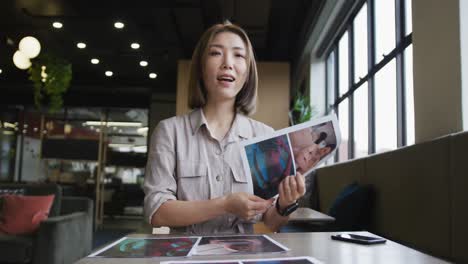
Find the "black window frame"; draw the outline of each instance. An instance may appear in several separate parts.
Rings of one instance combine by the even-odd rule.
[[[328,78],[330,69],[329,60],[330,55],[334,56],[333,65],[334,87],[330,87],[327,79],[326,85],[326,95],[328,95],[328,89],[334,89],[334,103],[330,105],[327,97],[325,98],[327,107],[326,112],[329,113],[334,111],[339,119],[338,107],[344,100],[349,99],[348,124],[348,159],[355,159],[354,132],[354,103],[353,96],[355,91],[360,88],[363,84],[367,83],[368,95],[368,154],[376,153],[375,96],[375,75],[390,62],[394,59],[396,60],[397,120],[397,148],[407,145],[406,95],[405,90],[406,86],[405,79],[405,49],[412,44],[412,33],[406,34],[405,0],[395,0],[395,48],[390,52],[383,56],[382,60],[376,62],[375,49],[375,0],[362,0],[352,12],[347,20],[343,24],[342,30],[332,42],[328,49],[324,52],[326,63],[326,76]],[[368,70],[367,74],[356,82],[354,80],[354,20],[358,13],[367,2],[367,26]],[[349,56],[348,65],[348,91],[339,97],[338,85],[339,81],[339,62],[338,57],[339,51],[338,44],[342,37],[347,31],[348,35],[348,52]],[[335,161],[339,160],[339,156],[335,156]]]

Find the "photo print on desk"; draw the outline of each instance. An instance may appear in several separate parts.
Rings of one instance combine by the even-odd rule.
[[[201,239],[193,251],[193,255],[221,255],[244,254],[273,253],[289,251],[289,249],[276,241],[265,235],[237,235],[233,236],[206,236]]]
[[[165,261],[160,264],[322,264],[324,263],[314,258],[305,256],[300,256],[298,257],[271,258],[248,259],[228,260],[218,260],[196,261],[192,261],[188,260],[184,261]]]
[[[163,238],[137,238],[123,237],[123,238],[96,252],[88,256],[91,257],[100,257],[123,258],[141,258],[164,257],[185,257],[191,255],[195,244],[199,241],[200,237],[185,237]]]

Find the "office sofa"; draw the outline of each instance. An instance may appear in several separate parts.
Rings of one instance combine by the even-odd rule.
[[[371,156],[329,166],[321,168],[316,171],[315,183],[318,195],[318,209],[323,212],[328,212],[336,199],[345,187],[354,182],[364,185],[369,184],[373,186],[375,194],[368,231],[375,233],[430,254],[460,263],[468,263],[468,131],[445,136],[426,142]]]
[[[51,184],[0,184],[0,195],[4,194],[35,195],[45,195],[54,194],[55,196],[48,218],[40,223],[38,230],[32,234],[28,235],[12,235],[0,234],[0,263],[62,264],[72,263],[90,253],[92,249],[93,223],[93,203],[91,199],[80,197],[72,197],[62,196],[62,190],[59,185]]]

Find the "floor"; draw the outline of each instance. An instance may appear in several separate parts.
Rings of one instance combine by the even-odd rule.
[[[150,232],[148,228],[144,222],[142,216],[116,216],[114,217],[105,217],[102,226],[98,227],[94,234],[93,249],[96,249],[116,240],[122,237],[131,233],[143,233]]]

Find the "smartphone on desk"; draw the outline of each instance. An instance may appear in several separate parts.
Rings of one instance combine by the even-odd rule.
[[[377,237],[373,237],[360,235],[354,234],[345,233],[341,234],[337,234],[330,237],[334,240],[337,240],[367,245],[385,243],[386,239],[381,238]]]

